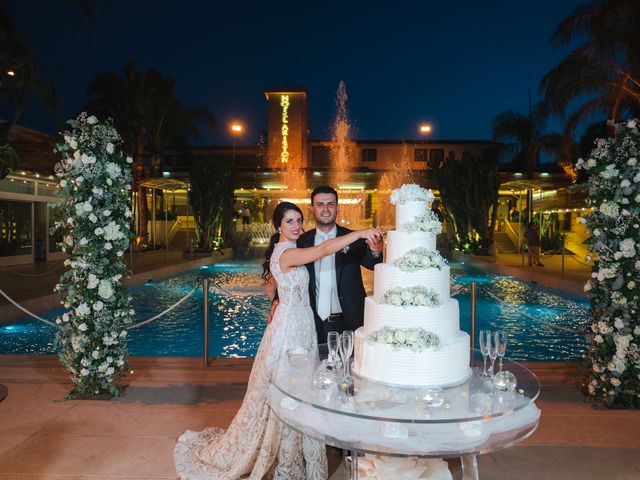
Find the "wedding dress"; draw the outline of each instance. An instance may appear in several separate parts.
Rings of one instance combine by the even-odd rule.
[[[308,291],[309,276],[306,267],[295,267],[285,274],[280,270],[279,260],[281,255],[287,248],[295,248],[295,243],[283,242],[275,245],[270,262],[270,270],[277,282],[280,302],[275,311],[272,321],[267,327],[257,352],[242,405],[226,431],[218,428],[210,428],[200,432],[187,431],[179,439],[174,451],[174,457],[177,473],[182,480],[227,480],[272,478],[276,480],[325,480],[327,476],[327,460],[324,444],[302,435],[282,424],[270,409],[267,398],[270,381],[277,361],[287,350],[298,347],[317,349],[317,344],[313,313],[309,304]]]

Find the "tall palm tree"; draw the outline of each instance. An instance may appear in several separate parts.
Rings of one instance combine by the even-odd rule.
[[[175,81],[152,68],[141,71],[131,59],[124,65],[122,76],[109,72],[99,74],[90,84],[87,91],[90,98],[85,108],[96,116],[113,118],[116,128],[122,136],[126,151],[133,157],[134,173],[134,188],[140,200],[146,198],[146,190],[139,185],[146,177],[144,162],[145,147],[149,149],[156,172],[158,173],[163,148],[169,144],[185,145],[187,137],[197,137],[199,133],[199,121],[206,120],[210,126],[214,126],[214,117],[208,110],[200,107],[185,108],[174,95]],[[143,242],[146,242],[147,232],[148,210],[146,202],[138,202],[139,234]]]
[[[561,135],[553,133],[549,134],[544,133],[548,116],[547,108],[544,103],[540,102],[531,107],[528,115],[512,110],[508,110],[497,115],[492,122],[492,136],[495,141],[504,143],[505,150],[511,154],[512,164],[526,170],[529,179],[533,178],[533,173],[539,165],[540,157],[543,152],[552,155],[556,161],[573,180],[576,174],[573,170],[569,155],[563,155],[561,148]]]
[[[565,140],[571,138],[580,122],[597,113],[606,115],[605,119],[619,120],[626,110],[636,108],[640,105],[640,2],[636,0],[595,0],[577,8],[559,24],[551,39],[554,48],[565,46],[578,39],[585,40],[542,78],[540,89],[553,113],[566,118]],[[570,112],[576,101],[582,104]]]
[[[18,120],[26,108],[34,99],[39,97],[47,111],[54,111],[56,106],[56,96],[53,84],[40,79],[40,67],[28,39],[16,30],[6,9],[0,6],[0,100],[9,109],[8,117],[5,122],[0,123],[0,179],[5,177],[9,171],[9,167],[16,168],[19,158],[16,151],[10,145],[8,139],[9,131]]]

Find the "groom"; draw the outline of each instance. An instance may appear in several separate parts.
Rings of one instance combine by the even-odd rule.
[[[333,331],[355,330],[363,324],[365,292],[360,267],[361,265],[370,270],[382,260],[383,242],[381,238],[377,243],[360,240],[341,251],[306,265],[310,275],[309,289],[311,306],[314,312],[318,343],[326,343],[328,332]],[[349,233],[349,229],[336,224],[338,209],[338,192],[330,186],[318,186],[311,194],[311,204],[316,223],[316,228],[304,233],[298,240],[298,247],[305,248],[320,244],[329,239]]]

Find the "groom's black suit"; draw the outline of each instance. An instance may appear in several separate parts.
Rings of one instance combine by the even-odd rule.
[[[335,254],[335,270],[337,290],[340,304],[343,312],[343,320],[342,325],[336,325],[337,331],[350,330],[354,331],[363,325],[364,305],[366,294],[363,284],[360,265],[372,271],[374,266],[382,261],[382,254],[376,256],[372,253],[363,239],[359,239],[348,247],[347,252],[339,251]],[[314,263],[306,264],[309,274],[309,291],[311,307],[314,313],[316,329],[318,336],[318,343],[326,343],[326,332],[322,319],[318,316],[316,302],[316,279]],[[316,231],[314,228],[300,236],[297,242],[298,247],[305,248],[314,246]],[[347,235],[352,230],[338,225],[336,236]]]

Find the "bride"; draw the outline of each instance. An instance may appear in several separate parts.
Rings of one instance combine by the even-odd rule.
[[[296,241],[303,232],[303,213],[294,203],[282,202],[273,211],[273,224],[277,231],[271,238],[263,266],[265,279],[270,275],[277,283],[279,303],[261,341],[252,369],[243,403],[226,431],[212,427],[201,432],[186,431],[179,439],[174,451],[176,470],[182,480],[224,480],[272,478],[276,480],[323,480],[327,478],[327,462],[324,444],[296,432],[281,423],[270,409],[267,399],[269,385],[277,360],[289,349],[296,348],[315,349],[317,344],[313,313],[309,303],[308,288],[309,276],[304,265],[341,250],[359,239],[375,241],[382,235],[375,229],[365,229],[351,232],[310,248],[296,248]]]

